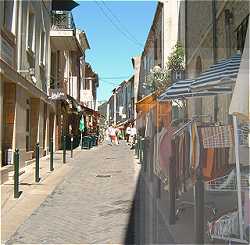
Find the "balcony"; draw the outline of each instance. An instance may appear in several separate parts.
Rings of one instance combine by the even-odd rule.
[[[51,39],[52,49],[57,50],[68,50],[75,51],[80,50],[79,48],[79,44],[76,37],[76,29],[72,14],[70,11],[52,11],[51,14],[51,26],[50,35]]]
[[[75,33],[75,26],[72,14],[70,11],[52,11],[51,16],[51,23],[52,25],[51,30],[73,30]]]

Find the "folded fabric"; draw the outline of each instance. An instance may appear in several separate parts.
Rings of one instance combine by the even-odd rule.
[[[203,146],[205,149],[208,148],[229,148],[233,146],[233,137],[232,126],[216,126],[214,127],[205,127],[201,128],[201,134]]]

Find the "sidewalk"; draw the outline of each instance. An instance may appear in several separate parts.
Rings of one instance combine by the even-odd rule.
[[[46,156],[40,159],[40,182],[38,183],[35,182],[35,162],[19,170],[24,173],[19,176],[19,189],[22,193],[18,199],[14,199],[13,194],[14,185],[14,181],[10,180],[1,185],[1,242],[4,243],[17,229],[32,213],[35,209],[39,207],[41,203],[45,200],[48,195],[52,193],[55,188],[64,178],[67,174],[72,169],[72,165],[73,161],[77,156],[81,150],[80,148],[76,148],[73,154],[73,158],[70,158],[70,151],[67,151],[66,156],[66,164],[63,164],[62,159],[62,151],[58,151],[54,153],[54,171],[50,172],[49,167],[49,156]]]

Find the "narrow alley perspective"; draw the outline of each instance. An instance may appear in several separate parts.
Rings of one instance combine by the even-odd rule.
[[[125,143],[119,146],[113,147],[106,145],[89,152],[76,152],[76,156],[70,164],[72,168],[70,172],[59,182],[55,189],[20,227],[14,235],[12,235],[7,244],[19,243],[32,244],[55,244],[62,243],[66,244],[85,243],[105,244],[109,243],[122,244],[126,241],[133,241],[134,237],[134,217],[130,217],[133,205],[139,168],[134,162],[133,154]],[[32,202],[34,197],[30,196],[28,202]]]
[[[1,244],[140,244],[220,244],[237,245],[250,244],[250,131],[249,28],[250,0],[70,0],[0,0],[0,160],[1,210]]]

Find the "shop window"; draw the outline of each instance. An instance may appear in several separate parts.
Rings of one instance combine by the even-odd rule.
[[[245,40],[246,35],[248,26],[248,22],[249,14],[241,23],[236,30],[237,40],[237,50],[241,50],[239,51],[243,52]]]
[[[7,30],[11,32],[12,30],[13,21],[14,5],[14,1],[12,0],[4,0],[3,3],[4,11],[3,16],[4,14],[4,26]]]

